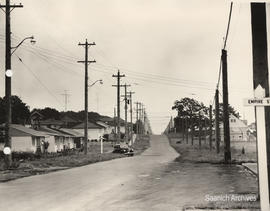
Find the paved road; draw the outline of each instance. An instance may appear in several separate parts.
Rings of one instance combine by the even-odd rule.
[[[212,194],[240,192],[243,193],[257,190],[256,189],[257,182],[249,175],[245,175],[242,169],[235,167],[231,168],[202,164],[181,163],[173,161],[179,156],[169,145],[167,138],[164,136],[151,136],[151,147],[140,156],[114,160],[52,173],[44,175],[34,176],[20,179],[0,184],[0,210],[18,210],[22,211],[27,210],[54,210],[59,211],[63,210],[67,211],[72,210],[111,210],[115,211],[128,210],[136,211],[143,210],[181,210],[184,205],[188,205],[201,204],[205,203],[205,194]],[[243,181],[246,185],[237,184],[239,180]]]

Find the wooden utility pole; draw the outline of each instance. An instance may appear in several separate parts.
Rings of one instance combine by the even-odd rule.
[[[139,102],[134,103],[136,104],[136,134],[139,134],[139,130],[138,119],[138,113],[139,109],[138,111],[139,107]]]
[[[142,134],[142,113],[143,105],[141,102],[139,105],[139,134]]]
[[[88,60],[88,50],[89,46],[95,45],[95,43],[88,43],[87,38],[85,43],[80,43],[77,45],[85,47],[85,60],[83,61],[78,61],[78,63],[84,63],[85,65],[85,115],[84,132],[84,154],[87,154],[87,150],[88,136],[88,66],[90,63],[94,63],[96,62],[95,60],[91,61]]]
[[[182,140],[184,143],[185,135],[185,126],[184,121],[185,121],[183,117],[182,119]]]
[[[194,122],[193,117],[191,117],[191,145],[195,144],[194,143],[194,125],[193,120]]]
[[[186,129],[186,144],[188,144],[188,132],[189,126],[188,125],[189,121],[188,123],[188,119],[187,117],[185,121]]]
[[[116,121],[116,109],[114,106],[114,130],[115,136],[117,132],[117,127],[116,124],[117,126]],[[116,135],[115,137],[116,138]],[[116,140],[116,139],[115,139],[115,140]]]
[[[260,85],[265,91],[265,97],[270,97],[269,88],[269,84],[268,57],[267,34],[266,7],[265,3],[251,3],[251,21],[252,35],[253,69],[253,86],[255,91]],[[270,176],[269,172],[270,156],[270,107],[266,106],[262,111],[264,111],[265,125],[260,126],[266,130],[264,131],[257,131],[258,136],[260,132],[260,135],[266,137],[259,140],[257,138],[257,146],[266,145],[266,151],[267,153],[266,158],[267,162],[267,166],[263,166],[262,162],[259,162],[259,159],[264,157],[260,153],[265,149],[258,148],[258,164],[260,195],[261,206],[261,210],[269,210],[269,192]],[[257,127],[262,124],[263,121],[258,121],[260,117],[256,116]],[[267,143],[258,143],[263,141]],[[259,112],[255,109],[256,113]]]
[[[201,136],[202,129],[201,116],[201,114],[199,114],[199,147],[201,150],[201,138],[202,134]]]
[[[133,145],[133,106],[132,99],[132,95],[136,93],[131,91],[129,92],[128,93],[129,98],[130,110],[130,122],[131,126],[129,127],[131,127],[130,132],[131,138],[131,142]]]
[[[204,132],[205,146],[206,144],[207,130],[207,128],[206,117],[205,119],[204,117]]]
[[[124,97],[125,105],[124,110],[125,108],[125,141],[128,142],[128,124],[127,117],[128,105],[127,107],[128,102],[127,87],[128,87],[132,86],[130,85],[125,84],[125,85],[122,86],[125,88],[125,95],[121,97]]]
[[[210,105],[209,112],[209,119],[210,123],[209,124],[209,146],[211,151],[212,149],[212,105]]]
[[[125,77],[124,73],[123,75],[121,75],[119,69],[117,75],[113,75],[112,77],[116,77],[117,79],[117,85],[112,85],[115,87],[117,87],[117,142],[120,143],[121,136],[120,131],[120,87],[121,87],[120,83],[120,79],[123,77]]]
[[[222,82],[223,88],[223,116],[224,134],[224,159],[225,163],[229,163],[231,160],[230,138],[230,131],[229,120],[229,116],[228,105],[229,107],[228,98],[228,88],[227,69],[227,51],[223,49],[222,52],[222,76],[223,84]]]
[[[5,133],[5,144],[4,148],[9,149],[10,153],[4,153],[5,155],[5,163],[7,168],[11,167],[12,161],[12,157],[11,150],[12,146],[11,145],[10,126],[12,122],[11,113],[11,79],[12,75],[11,65],[11,34],[10,17],[11,9],[17,8],[21,8],[24,7],[20,4],[21,5],[10,5],[10,0],[6,0],[6,5],[0,5],[0,8],[5,8],[6,18],[6,36],[5,63],[5,90],[6,112]],[[10,70],[11,74],[7,74]]]
[[[64,90],[64,93],[60,95],[63,95],[64,96],[65,106],[65,112],[67,112],[67,109],[68,99],[70,95],[69,93],[68,95],[68,90]]]
[[[219,91],[220,90],[216,89],[215,98],[215,134],[216,148],[216,152],[219,153],[220,151],[220,131],[219,114]]]

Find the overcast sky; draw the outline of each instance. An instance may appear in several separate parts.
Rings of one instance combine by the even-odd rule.
[[[54,107],[59,110],[64,110],[64,90],[68,90],[69,96],[68,110],[84,110],[84,66],[76,61],[84,59],[84,49],[78,43],[87,41],[97,43],[89,49],[90,59],[95,59],[98,63],[89,65],[89,75],[92,82],[99,79],[103,79],[104,85],[97,84],[89,89],[89,110],[97,111],[105,115],[113,115],[113,110],[116,103],[116,90],[112,85],[116,83],[116,79],[111,77],[118,69],[127,76],[122,79],[122,83],[132,84],[131,90],[135,92],[134,101],[139,101],[145,104],[154,132],[159,133],[164,130],[171,116],[175,116],[176,112],[171,110],[174,101],[183,97],[192,97],[208,106],[212,102],[217,81],[221,51],[226,30],[229,12],[230,2],[225,0],[110,0],[22,0],[24,8],[14,10],[11,17],[12,37],[13,46],[26,36],[34,35],[37,44],[32,45],[27,42],[16,51],[12,58],[12,63],[14,74],[12,85],[12,93],[18,95],[32,108]],[[243,98],[253,97],[250,4],[237,1],[234,5],[230,32],[227,45],[228,55],[229,101],[249,122],[254,121],[254,113],[252,108],[243,108]],[[1,69],[4,70],[4,46],[5,15],[0,10],[0,40],[1,54],[0,61]],[[4,72],[0,77],[0,95],[4,96]],[[11,3],[20,3],[20,1],[14,0]],[[19,61],[18,57],[22,59],[23,63]],[[6,1],[0,0],[3,5]]]

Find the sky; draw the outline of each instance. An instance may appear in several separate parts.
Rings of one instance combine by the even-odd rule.
[[[154,133],[160,133],[164,131],[169,121],[171,116],[176,116],[176,112],[171,109],[175,100],[179,100],[184,97],[191,97],[209,106],[213,101],[218,75],[221,52],[229,15],[230,1],[224,0],[113,0],[21,0],[24,7],[13,10],[11,18],[12,38],[12,45],[16,46],[23,38],[33,35],[36,41],[35,46],[26,41],[16,51],[12,57],[12,69],[14,73],[12,80],[12,93],[21,97],[31,109],[36,108],[53,107],[61,111],[65,109],[64,96],[65,90],[70,94],[67,106],[69,110],[79,111],[84,109],[84,66],[76,62],[84,59],[84,48],[77,43],[86,41],[97,43],[89,48],[89,60],[96,60],[95,64],[89,64],[89,83],[102,79],[104,83],[95,85],[89,88],[89,110],[112,116],[116,102],[116,88],[111,86],[117,83],[112,75],[117,73],[118,68],[125,77],[120,80],[122,84],[131,84],[129,91],[135,91],[133,102],[142,102],[145,106]],[[234,3],[230,30],[227,44],[228,60],[229,103],[250,123],[254,121],[254,108],[243,107],[243,99],[253,97],[251,29],[250,4],[240,1]],[[4,95],[4,55],[5,13],[0,10],[0,68],[3,72],[0,76],[0,96]],[[20,3],[20,1],[14,0],[11,3]],[[4,4],[5,0],[0,0],[0,4]],[[123,118],[123,101],[121,107]]]

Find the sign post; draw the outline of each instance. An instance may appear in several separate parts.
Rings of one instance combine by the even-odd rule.
[[[267,158],[266,136],[265,117],[265,106],[270,106],[270,98],[264,98],[265,96],[265,90],[259,85],[258,85],[254,92],[255,98],[253,99],[245,99],[244,101],[244,105],[247,106],[255,106],[256,117],[257,133],[257,149],[258,159],[257,161],[258,165],[259,187],[260,197],[261,209],[262,211],[266,211],[270,210],[269,203],[268,177]]]

